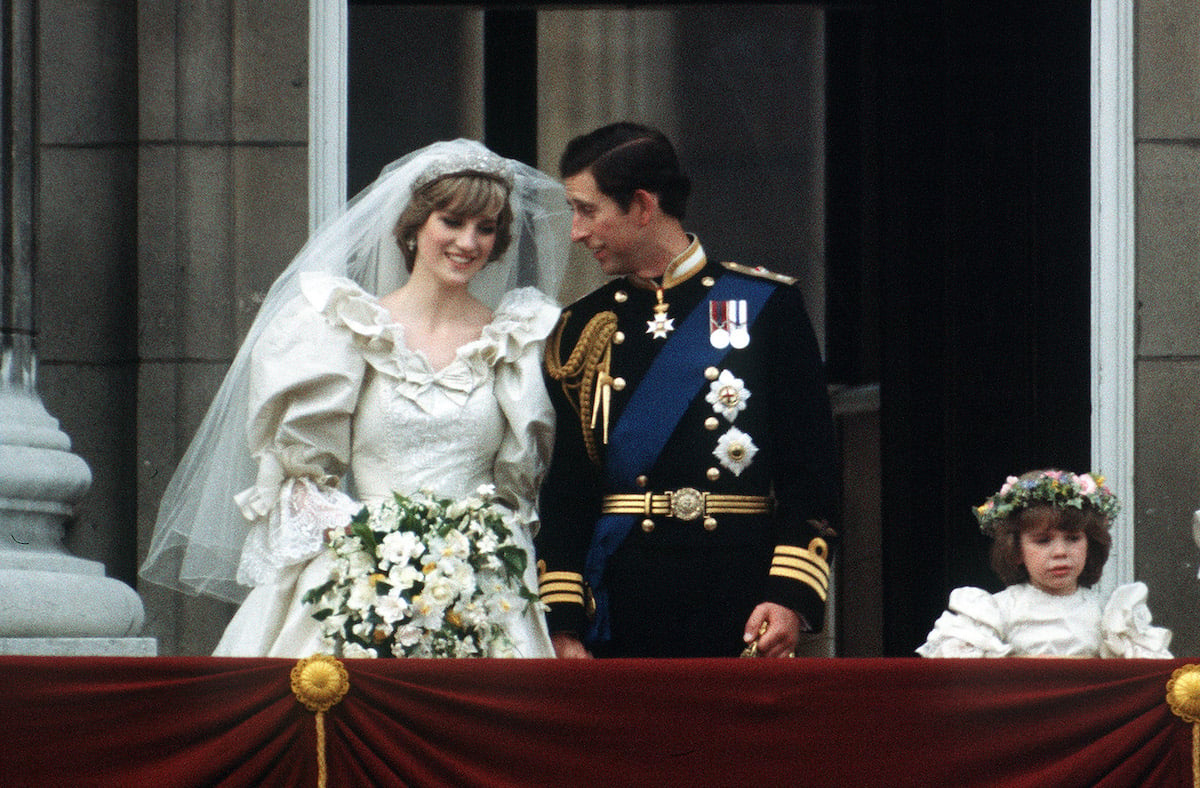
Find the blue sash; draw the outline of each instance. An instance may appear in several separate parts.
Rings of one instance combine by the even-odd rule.
[[[714,348],[710,341],[708,301],[743,299],[747,302],[747,327],[751,326],[775,287],[770,281],[724,275],[718,280],[707,296],[674,331],[660,350],[611,431],[604,469],[613,493],[638,492],[634,479],[650,470],[701,387],[705,384],[704,370],[721,362],[729,348]],[[608,559],[617,550],[639,518],[635,515],[611,514],[601,516],[596,524],[585,562],[585,578],[592,588],[597,613],[587,637],[587,642],[606,641],[611,637],[607,593],[603,580]]]

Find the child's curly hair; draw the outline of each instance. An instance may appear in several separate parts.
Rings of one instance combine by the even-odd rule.
[[[1007,586],[1028,581],[1029,575],[1022,559],[1020,537],[1023,532],[1045,526],[1071,533],[1083,532],[1088,542],[1087,557],[1078,581],[1081,586],[1090,587],[1099,581],[1111,547],[1111,535],[1108,528],[1108,517],[1089,505],[1079,508],[1054,506],[1049,504],[1037,504],[1014,510],[1010,515],[996,521],[993,544],[990,553],[991,567]]]

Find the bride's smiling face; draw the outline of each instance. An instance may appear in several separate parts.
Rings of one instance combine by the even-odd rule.
[[[417,232],[414,275],[423,272],[447,284],[466,284],[486,265],[496,241],[498,222],[495,216],[480,216],[464,217],[445,210],[434,210]]]

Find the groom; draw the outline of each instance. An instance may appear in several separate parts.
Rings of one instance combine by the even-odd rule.
[[[611,281],[567,308],[547,345],[545,374],[557,415],[556,446],[540,498],[541,527],[537,541],[540,591],[558,657],[734,657],[750,645],[763,657],[792,655],[802,631],[818,631],[823,626],[838,479],[833,426],[819,351],[799,292],[788,278],[746,266],[709,260],[699,240],[682,227],[690,184],[669,141],[660,131],[631,123],[615,123],[576,138],[567,145],[559,165],[573,213],[572,239],[586,246]]]

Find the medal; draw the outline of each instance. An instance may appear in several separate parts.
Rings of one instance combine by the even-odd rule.
[[[709,310],[710,342],[715,349],[724,349],[730,345],[730,335],[727,328],[728,322],[726,318],[728,301],[709,301]]]
[[[647,331],[654,339],[666,338],[670,332],[674,330],[673,319],[667,316],[669,304],[664,302],[663,290],[661,286],[656,289],[657,302],[653,309],[655,315],[653,319],[647,322]]]
[[[748,346],[750,339],[747,323],[747,303],[745,299],[730,303],[731,310],[736,313],[730,315],[731,328],[730,333],[730,345],[736,349],[742,349]]]
[[[709,301],[709,312],[710,342],[715,349],[723,349],[730,347],[742,349],[748,346],[750,340],[747,322],[747,302],[743,299],[731,300]]]

